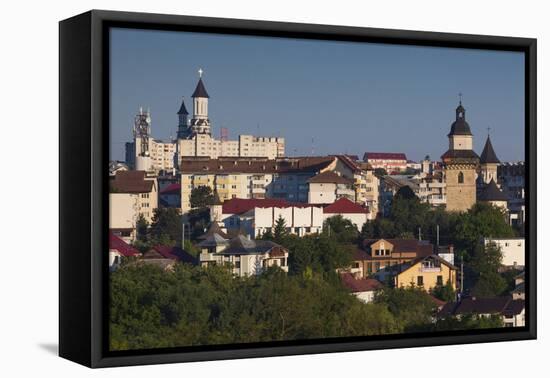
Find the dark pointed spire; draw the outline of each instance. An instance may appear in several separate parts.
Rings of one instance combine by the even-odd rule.
[[[480,157],[480,162],[481,164],[488,163],[493,163],[500,164],[500,161],[497,156],[493,148],[490,138],[488,134],[487,139],[484,148]]]
[[[181,106],[180,107],[178,112],[176,113],[179,115],[189,115],[189,114],[186,108],[184,98],[182,98]]]
[[[193,98],[201,97],[204,98],[209,98],[209,96],[205,88],[202,78],[199,78],[199,80],[195,90],[192,95]]]

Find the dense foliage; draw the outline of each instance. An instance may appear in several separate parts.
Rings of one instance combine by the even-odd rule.
[[[319,275],[305,276],[288,276],[279,270],[273,269],[262,275],[245,278],[235,278],[224,267],[212,267],[205,269],[177,264],[175,272],[165,272],[154,266],[126,266],[111,274],[111,314],[110,343],[113,350],[213,344],[236,343],[383,334],[402,332],[402,328],[384,304],[364,304],[356,299],[338,284],[331,284]]]

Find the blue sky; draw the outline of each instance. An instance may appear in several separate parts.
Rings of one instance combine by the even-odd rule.
[[[342,153],[362,155],[365,151],[382,152],[405,152],[409,159],[420,160],[427,154],[438,159],[447,149],[447,135],[454,120],[459,91],[463,93],[463,103],[474,137],[474,148],[480,154],[490,126],[493,145],[501,161],[524,160],[524,57],[522,53],[510,52],[290,39],[124,29],[113,29],[111,36],[111,159],[124,160],[124,142],[131,140],[133,118],[140,106],[151,109],[152,117],[152,133],[155,138],[167,139],[177,133],[177,114],[183,95],[188,109],[192,113],[191,95],[197,83],[199,67],[204,70],[203,79],[210,96],[209,113],[214,135],[219,136],[221,126],[228,128],[231,140],[242,134],[285,137],[287,155],[310,155],[313,147],[315,155]]]

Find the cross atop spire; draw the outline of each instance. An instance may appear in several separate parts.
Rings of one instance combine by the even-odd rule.
[[[458,93],[459,97],[459,104],[462,105],[462,96],[463,96],[462,92],[460,92]]]
[[[202,75],[204,71],[203,72],[202,68],[199,68],[198,72],[199,76],[199,78],[202,78]]]

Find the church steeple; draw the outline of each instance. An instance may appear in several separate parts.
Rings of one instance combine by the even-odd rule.
[[[192,133],[207,134],[211,134],[210,122],[208,118],[208,106],[209,96],[202,80],[203,70],[199,69],[198,71],[199,75],[199,80],[195,89],[192,95],[193,101],[193,117],[191,121],[191,129]]]
[[[473,146],[473,136],[471,132],[469,124],[466,122],[465,109],[462,104],[462,96],[460,93],[460,99],[459,104],[455,110],[456,114],[456,120],[451,124],[451,129],[448,135],[449,141],[449,150],[472,150]]]
[[[456,120],[451,124],[451,129],[448,135],[449,141],[449,149],[441,157],[444,164],[444,174],[446,186],[446,209],[449,211],[466,211],[472,207],[476,201],[476,172],[479,162],[479,158],[473,150],[473,136],[465,116],[465,109],[462,103],[462,95],[460,94],[459,104],[456,109]]]
[[[480,157],[480,178],[483,184],[489,184],[493,179],[496,183],[498,179],[498,166],[500,165],[500,161],[497,156],[495,152],[491,142],[490,135],[488,135],[484,148]]]
[[[177,113],[178,117],[178,128],[177,137],[178,139],[182,139],[186,137],[187,135],[188,121],[188,116],[189,114],[186,108],[184,98],[182,98],[182,101],[179,109]]]
[[[490,135],[488,134],[484,148],[480,157],[480,163],[483,164],[500,164],[500,161],[497,156],[492,145],[491,138],[490,140]]]

